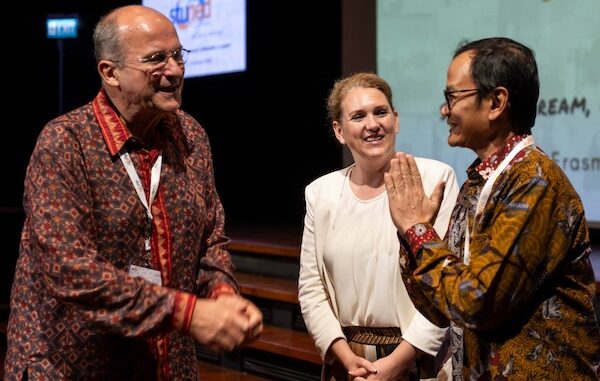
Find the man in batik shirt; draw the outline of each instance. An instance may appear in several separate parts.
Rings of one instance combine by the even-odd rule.
[[[473,149],[478,158],[467,170],[468,178],[460,192],[444,243],[429,224],[438,209],[442,186],[429,198],[423,196],[421,182],[412,157],[401,153],[394,159],[386,179],[392,217],[405,244],[401,254],[404,281],[416,307],[435,324],[442,325],[450,319],[454,380],[598,380],[600,373],[600,331],[593,307],[595,280],[589,257],[591,250],[586,222],[580,198],[559,166],[536,146],[530,131],[535,122],[539,85],[536,62],[532,51],[518,42],[504,38],[491,38],[472,42],[458,49],[448,70],[444,104],[440,110],[449,127],[449,145]]]
[[[217,351],[229,351],[237,345],[255,338],[262,330],[262,315],[256,306],[239,295],[224,233],[224,213],[215,188],[210,148],[205,131],[191,116],[180,110],[186,50],[181,46],[174,25],[159,12],[142,6],[127,6],[115,10],[100,20],[93,34],[102,89],[93,101],[48,123],[40,134],[27,171],[24,201],[26,217],[12,292],[5,374],[7,380],[195,380],[198,375],[195,342]]]

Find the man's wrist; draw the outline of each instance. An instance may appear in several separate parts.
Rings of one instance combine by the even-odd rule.
[[[237,293],[234,287],[229,284],[225,283],[221,283],[221,284],[216,285],[210,293],[209,298],[212,299],[216,299],[220,296],[226,294],[233,294],[233,295],[237,294]]]
[[[180,331],[187,333],[189,332],[191,325],[194,308],[197,300],[197,297],[194,295],[186,292],[178,291],[175,295],[175,301],[174,299],[172,318],[172,324],[174,328]]]
[[[433,227],[432,223],[417,223],[409,228],[406,232],[405,235],[410,248],[410,250],[415,258],[417,254],[421,249],[423,244],[429,241],[434,240],[439,238]]]

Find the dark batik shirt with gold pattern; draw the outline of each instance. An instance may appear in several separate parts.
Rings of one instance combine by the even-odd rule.
[[[600,374],[600,331],[594,311],[595,280],[589,257],[591,250],[582,204],[576,192],[558,165],[534,145],[526,148],[517,155],[497,179],[483,211],[474,224],[474,213],[481,190],[490,174],[524,136],[515,136],[484,162],[476,161],[467,170],[468,178],[460,192],[445,240],[441,240],[429,224],[416,224],[407,233],[409,248],[403,248],[401,261],[405,283],[415,305],[427,318],[441,326],[452,320],[451,333],[456,380],[597,380]],[[466,224],[470,227],[470,255],[468,266],[463,260]]]
[[[26,216],[11,298],[5,377],[10,380],[19,379],[27,372],[30,380],[193,380],[197,378],[197,363],[193,339],[184,333],[189,327],[196,296],[212,297],[220,290],[237,290],[231,260],[226,248],[228,240],[224,235],[224,213],[215,189],[210,148],[206,133],[192,117],[181,111],[168,115],[160,123],[153,143],[136,140],[122,123],[105,93],[101,91],[94,101],[48,123],[40,134],[26,173],[24,204]],[[151,206],[153,217],[150,221],[119,156],[124,151],[128,152],[148,196],[151,168],[158,155],[162,152],[162,168],[158,192]],[[162,287],[127,274],[131,264],[152,268],[160,272]],[[145,250],[144,239],[151,236],[151,254]]]

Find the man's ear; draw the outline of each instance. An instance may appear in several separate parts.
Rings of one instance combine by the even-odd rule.
[[[495,120],[499,118],[506,111],[510,108],[509,97],[509,93],[507,89],[502,86],[498,86],[489,94],[490,100],[490,112],[489,116],[490,120]]]
[[[97,69],[103,82],[110,86],[119,86],[119,81],[117,76],[116,71],[115,63],[111,61],[105,60],[100,60],[97,65]]]

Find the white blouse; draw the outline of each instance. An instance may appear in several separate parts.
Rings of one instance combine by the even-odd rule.
[[[400,317],[405,306],[406,298],[399,298],[399,294],[406,293],[399,266],[399,241],[396,234],[397,230],[393,223],[389,212],[388,199],[385,189],[381,194],[370,200],[362,200],[356,197],[350,186],[349,176],[346,176],[332,227],[325,241],[324,252],[324,261],[327,271],[331,274],[332,284],[336,291],[339,320],[342,326],[401,327]]]

